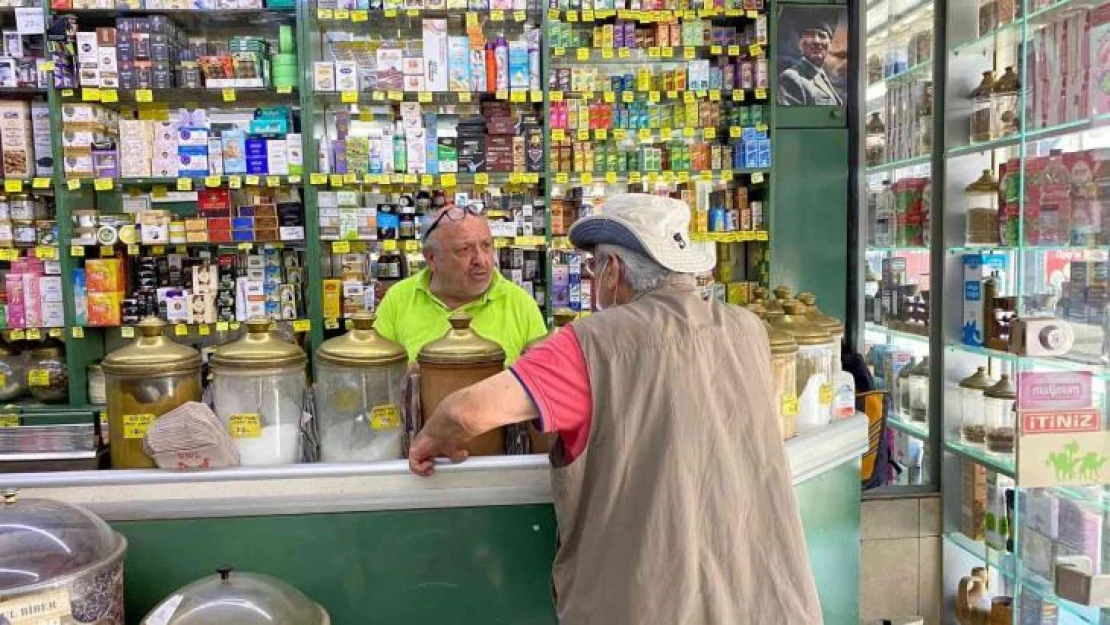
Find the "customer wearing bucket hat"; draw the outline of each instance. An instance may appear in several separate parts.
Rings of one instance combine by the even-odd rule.
[[[823,622],[773,402],[768,337],[760,320],[746,310],[698,296],[694,276],[714,267],[713,248],[690,241],[690,209],[684,202],[654,195],[626,194],[610,198],[598,213],[575,222],[568,235],[573,245],[593,253],[594,293],[600,312],[574,322],[522,356],[510,370],[455,393],[443,402],[410,447],[410,468],[419,475],[433,475],[437,456],[463,461],[462,442],[498,426],[535,419],[544,431],[559,433],[552,459],[552,493],[558,520],[560,544],[554,562],[553,579],[560,624],[663,625],[817,624]]]

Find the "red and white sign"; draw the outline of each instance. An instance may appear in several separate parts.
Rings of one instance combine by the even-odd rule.
[[[1022,435],[1039,434],[1096,432],[1101,430],[1101,414],[1098,408],[1084,408],[1073,410],[1027,410],[1019,411]]]

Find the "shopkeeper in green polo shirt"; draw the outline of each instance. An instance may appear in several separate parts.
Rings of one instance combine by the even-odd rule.
[[[528,343],[547,334],[547,329],[537,303],[523,289],[501,276],[494,260],[493,238],[480,204],[465,207],[449,206],[432,215],[429,225],[424,228],[423,251],[428,267],[390,288],[378,307],[375,328],[380,334],[401,344],[413,363],[423,345],[442,337],[450,328],[448,317],[455,310],[464,310],[473,317],[472,328],[482,337],[497,342],[506,353],[506,365],[514,362]]]

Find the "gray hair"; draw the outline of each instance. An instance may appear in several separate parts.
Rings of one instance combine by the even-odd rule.
[[[614,256],[620,258],[624,267],[624,280],[634,293],[641,293],[655,289],[661,280],[676,273],[661,265],[653,259],[643,254],[618,245],[601,244],[597,246],[594,251],[598,267],[602,266],[603,259]]]

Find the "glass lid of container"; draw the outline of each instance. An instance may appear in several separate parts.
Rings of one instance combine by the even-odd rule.
[[[105,560],[124,546],[124,539],[113,531],[107,523],[83,508],[47,499],[20,499],[15,492],[5,492],[0,507],[0,596],[11,590],[23,590],[76,573],[89,566]]]
[[[148,317],[138,324],[140,336],[128,345],[110,353],[102,361],[103,370],[109,374],[128,375],[126,374],[155,375],[198,369],[201,364],[200,354],[196,350],[169,340],[162,333],[167,324],[158,318]]]
[[[301,364],[307,360],[305,352],[298,346],[282,340],[269,330],[271,322],[268,318],[254,317],[246,322],[247,334],[235,341],[218,347],[213,354],[211,360],[213,365],[222,367],[269,368]]]
[[[386,365],[406,361],[408,357],[404,348],[399,344],[383,337],[374,330],[375,314],[362,310],[352,317],[353,329],[341,336],[330,339],[322,343],[317,351],[318,360],[331,364],[354,366],[367,366]]]
[[[326,625],[329,621],[327,614],[315,603],[294,587],[278,579],[266,575],[235,571],[229,567],[218,569],[218,574],[201,579],[180,589],[160,604],[142,620],[142,625],[273,625],[277,624],[300,625]]]
[[[499,345],[478,335],[470,326],[473,317],[463,311],[456,311],[449,318],[452,327],[445,336],[424,346],[420,351],[418,358],[419,363],[452,364],[482,364],[505,361],[505,353]]]

